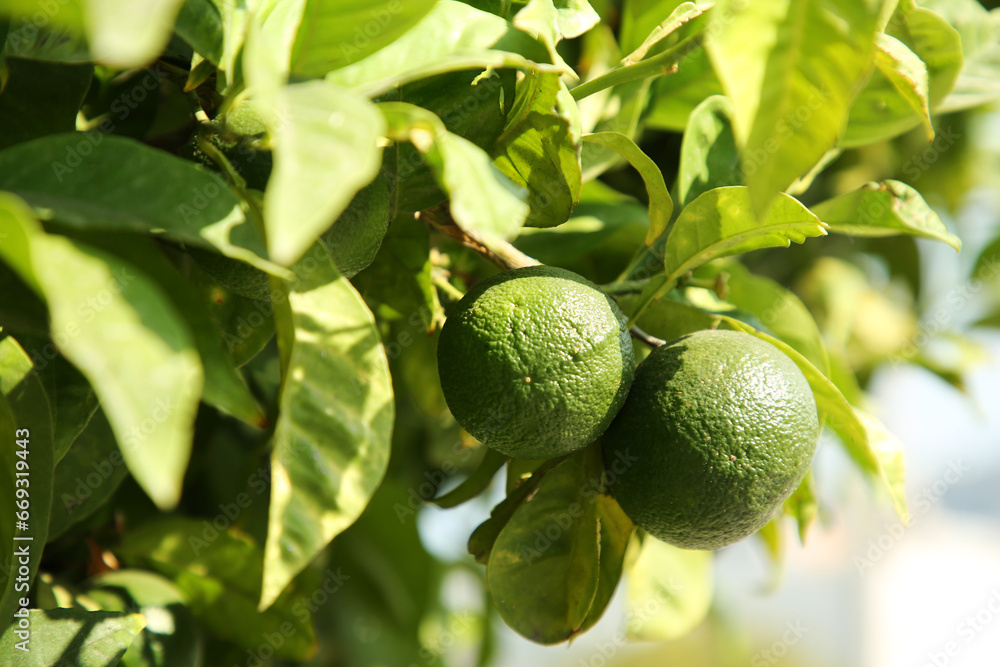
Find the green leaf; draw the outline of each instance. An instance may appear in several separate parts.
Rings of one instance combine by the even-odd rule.
[[[910,518],[905,491],[905,459],[902,442],[886,428],[882,422],[872,415],[860,410],[854,410],[866,431],[870,445],[878,461],[878,473],[884,489],[888,491],[897,515],[904,523],[908,523]]]
[[[557,74],[528,72],[518,84],[515,97],[503,130],[491,152],[494,165],[517,185],[527,190],[529,211],[525,224],[530,227],[553,227],[566,221],[579,197],[582,183],[580,163],[580,121],[578,108]]]
[[[683,208],[706,191],[719,187],[743,185],[743,178],[732,126],[732,103],[724,96],[714,95],[707,98],[692,111],[683,136],[677,186],[677,194]]]
[[[512,459],[508,461],[507,495],[503,501],[491,509],[489,518],[477,527],[470,536],[468,544],[468,551],[478,563],[486,565],[498,537],[516,511],[535,490],[549,472],[566,463],[566,457],[543,462]],[[526,475],[526,479],[519,479],[515,472],[525,467],[532,472]]]
[[[85,16],[84,24],[91,52],[97,60],[109,65],[123,69],[143,65],[153,61],[167,45],[176,19],[184,0],[151,0],[141,3],[135,3],[128,0],[80,0]]]
[[[468,140],[489,153],[493,148],[504,129],[515,92],[516,71],[502,70],[486,76],[481,70],[464,70],[435,76],[405,85],[382,96],[379,100],[404,102],[418,106],[432,112],[440,118],[447,130]],[[447,195],[441,188],[433,171],[421,152],[409,143],[397,143],[385,149],[383,170],[395,183],[393,198],[399,211],[420,211],[432,208],[447,200]]]
[[[75,441],[88,425],[99,408],[99,399],[90,384],[82,374],[66,360],[64,356],[55,352],[54,345],[51,349],[46,346],[52,345],[47,339],[30,341],[37,346],[28,353],[33,353],[36,369],[48,395],[51,408],[54,435],[54,455],[57,462],[61,460]]]
[[[222,335],[196,292],[178,271],[148,239],[126,235],[100,233],[83,235],[79,240],[119,257],[133,266],[142,267],[143,273],[157,284],[175,308],[190,331],[204,369],[205,379],[202,400],[226,413],[253,425],[260,427],[264,418],[260,407],[250,392],[243,377],[238,373],[223,344]]]
[[[763,219],[758,222],[752,207],[751,193],[746,187],[734,186],[713,189],[704,193],[683,209],[667,239],[664,255],[665,272],[669,282],[675,281],[685,273],[711,260],[767,247],[788,247],[791,242],[802,243],[806,238],[826,235],[826,225],[795,199],[785,194],[779,194]]]
[[[543,46],[499,17],[453,0],[438,0],[429,13],[413,28],[392,43],[360,61],[332,72],[326,77],[330,81],[343,87],[356,87],[365,95],[375,97],[403,84],[443,73],[470,69],[515,68],[564,73],[570,70],[564,65],[547,64],[549,56]]]
[[[135,639],[122,659],[123,665],[176,667],[204,664],[201,632],[194,617],[185,604],[182,591],[164,577],[148,571],[124,569],[104,573],[89,580],[85,597],[100,602],[102,610],[139,612],[146,616],[147,625]]]
[[[380,250],[372,264],[355,278],[353,283],[367,302],[380,304],[391,308],[413,328],[420,330],[420,335],[435,328],[443,317],[437,292],[432,282],[433,267],[430,256],[429,230],[425,224],[406,215],[401,215],[392,222]]]
[[[876,39],[875,60],[876,70],[853,104],[845,133],[840,145],[845,148],[884,140],[898,135],[922,124],[929,142],[934,139],[934,129],[931,123],[929,103],[929,83],[927,67],[917,54],[896,38],[880,32]]]
[[[420,22],[436,4],[435,0],[312,0],[307,3],[296,38],[292,69],[294,76],[305,78],[321,77],[331,71],[358,61],[396,42],[402,35]]]
[[[36,26],[52,25],[70,29],[75,33],[85,35],[94,59],[104,64],[120,69],[143,66],[154,60],[166,47],[183,0],[151,0],[141,3],[135,3],[128,0],[63,0],[53,5],[40,6],[36,0],[8,0],[0,10],[4,15],[31,18]]]
[[[287,360],[271,459],[271,499],[261,609],[269,607],[298,572],[360,515],[386,472],[394,414],[393,392],[386,357],[371,313],[346,278],[339,277],[327,252],[317,245],[296,267],[299,278],[288,291],[287,309],[279,310],[279,346]]]
[[[556,49],[556,45],[564,38],[578,37],[589,30],[601,20],[587,0],[529,0],[526,5],[517,12],[512,21],[516,27],[538,39],[546,46],[554,63],[558,63],[562,60]]]
[[[281,122],[272,128],[275,135],[274,170],[269,182],[264,207],[268,244],[273,258],[280,263],[290,265],[299,259],[347,207],[355,194],[377,176],[382,153],[375,143],[384,130],[384,122],[374,106],[360,96],[323,81],[312,81],[288,86],[279,92],[278,114]]]
[[[497,537],[487,565],[487,586],[501,616],[510,627],[526,638],[544,645],[561,643],[579,632],[595,599],[599,578],[600,525],[597,516],[596,502],[601,490],[600,479],[603,469],[598,447],[591,447],[570,458],[545,476],[535,493],[523,502]]]
[[[633,166],[644,181],[649,202],[649,214],[650,226],[644,243],[650,247],[655,240],[661,236],[666,229],[673,211],[673,203],[659,167],[626,135],[615,132],[601,132],[583,136],[584,141],[601,145],[616,152]]]
[[[920,58],[927,68],[929,84],[928,91],[928,103],[932,112],[937,112],[940,105],[954,89],[963,68],[963,40],[958,31],[940,14],[907,1],[899,3],[886,28],[886,32],[901,41]]]
[[[876,19],[865,0],[834,2],[827,0],[761,0],[749,3],[738,0],[723,0],[713,9],[711,37],[706,46],[718,77],[734,105],[734,133],[743,153],[743,168],[752,196],[754,210],[762,215],[774,197],[810,168],[837,142],[846,124],[850,104],[870,71]]]
[[[71,227],[94,230],[123,231],[153,234],[203,247],[214,247],[227,256],[245,261],[263,270],[274,272],[274,266],[262,259],[266,254],[263,243],[252,226],[247,224],[240,200],[221,178],[188,162],[130,139],[99,134],[69,133],[45,137],[0,151],[0,189],[17,194],[29,203],[40,217]]]
[[[978,106],[1000,97],[1000,85],[997,80],[1000,69],[1000,15],[995,11],[989,11],[980,3],[975,0],[951,0],[944,2],[936,0],[920,3],[926,7],[923,11],[938,13],[946,22],[951,24],[960,36],[964,63],[954,88],[940,106],[938,111],[945,113]]]
[[[942,220],[917,191],[904,183],[893,180],[869,183],[857,190],[843,194],[813,206],[812,211],[826,224],[831,232],[863,237],[882,237],[904,234],[943,241],[957,250],[961,250],[961,240],[949,232]]]
[[[272,125],[279,127],[285,122],[279,106],[279,90],[288,82],[295,41],[295,35],[304,13],[307,0],[263,0],[254,5],[246,21],[246,42],[242,55],[243,72],[247,84],[253,92],[255,101],[268,117],[273,119]]]
[[[0,489],[0,499],[8,510],[8,516],[0,524],[0,539],[4,539],[0,561],[0,628],[6,628],[21,598],[27,598],[29,589],[37,574],[49,528],[49,514],[52,502],[52,482],[54,465],[53,430],[49,400],[29,356],[16,340],[0,332],[0,412],[6,413],[7,420],[0,414],[0,421],[8,434],[0,448],[0,456],[3,460],[2,485]],[[25,577],[19,567],[26,565],[29,571]]]
[[[238,75],[237,69],[237,63],[245,42],[248,28],[248,10],[245,3],[239,0],[218,0],[217,6],[221,15],[224,35],[221,60],[218,64],[225,85],[233,84]]]
[[[85,35],[94,59],[104,64],[120,69],[143,66],[153,61],[167,45],[176,18],[184,0],[151,0],[141,3],[135,3],[128,0],[63,0],[54,5],[45,5],[42,12],[37,0],[9,0],[0,11],[4,14],[32,18],[34,25],[54,25],[69,29],[76,33]],[[45,20],[37,19],[40,14]]]
[[[687,23],[697,17],[702,15],[705,9],[711,5],[701,6],[693,2],[683,2],[676,5],[668,16],[651,29],[645,40],[623,59],[624,63],[633,64],[646,58],[649,53],[663,41],[671,37]],[[658,2],[655,8],[658,16],[668,7]],[[630,3],[630,7],[626,8],[626,16],[632,17],[634,13],[629,11],[635,3]],[[629,41],[623,41],[623,47],[628,45]]]
[[[90,420],[55,467],[53,486],[53,497],[49,533],[49,541],[54,540],[62,535],[72,526],[90,516],[104,505],[112,496],[128,472],[111,427],[103,411],[98,411]]]
[[[30,639],[22,651],[17,645],[23,640],[15,634],[15,628],[8,629],[0,639],[0,650],[10,667],[39,667],[43,665],[57,667],[110,667],[117,665],[135,638],[147,624],[147,619],[140,613],[89,611],[78,609],[59,609],[43,610],[31,609],[26,620],[30,628]]]
[[[506,457],[491,449],[485,448],[481,462],[473,472],[455,488],[448,492],[429,501],[441,508],[448,509],[459,505],[475,497],[484,491],[490,484],[495,476],[496,472],[500,470],[507,461]]]
[[[821,333],[810,311],[795,294],[769,278],[753,274],[742,265],[734,261],[722,268],[729,276],[727,281],[728,291],[727,301],[758,318],[769,331],[796,350],[825,375],[830,376],[830,364]]]
[[[694,109],[708,97],[723,94],[723,89],[704,48],[691,52],[678,66],[678,71],[670,76],[659,77],[653,84],[650,107],[644,121],[647,127],[683,133]]]
[[[894,443],[888,436],[872,431],[876,439],[874,444],[870,438],[870,426],[865,424],[859,412],[848,403],[837,387],[804,357],[787,344],[732,318],[722,317],[726,324],[732,329],[753,335],[773,345],[792,359],[801,370],[812,388],[821,420],[837,434],[848,455],[863,473],[887,490],[897,510],[905,507],[905,499],[898,495],[900,490],[899,481],[902,475],[902,461]],[[898,515],[905,522],[909,520],[905,512]],[[889,467],[889,472],[884,468],[883,459]]]
[[[174,28],[175,32],[196,52],[214,64],[218,65],[223,61],[224,43],[224,31],[222,18],[216,4],[211,0],[185,0],[178,15]]]
[[[275,633],[285,640],[279,645],[271,644],[275,658],[302,660],[314,653],[316,640],[307,601],[315,590],[301,590],[295,584],[269,609],[258,612],[257,605],[264,559],[260,548],[246,538],[225,530],[220,531],[208,521],[174,517],[147,523],[126,533],[116,552],[129,564],[148,567],[170,578],[182,592],[191,611],[213,635],[241,646],[258,647],[269,633]]]
[[[203,383],[202,368],[186,327],[159,288],[136,268],[109,255],[58,236],[46,235],[18,200],[6,195],[0,202],[0,231],[24,240],[22,249],[0,246],[0,254],[48,301],[52,334],[64,355],[89,379],[106,410],[132,475],[162,509],[176,506],[191,446],[193,422]]]
[[[397,140],[408,140],[423,153],[443,189],[449,194],[451,215],[463,230],[486,241],[513,237],[521,227],[530,209],[522,200],[520,189],[491,164],[489,158],[480,148],[463,138],[447,131],[439,118],[431,112],[409,104],[396,102],[384,102],[379,107],[386,119],[390,136]]]
[[[593,603],[578,631],[582,634],[600,620],[614,596],[624,569],[626,550],[636,528],[612,496],[601,494],[596,501],[596,508],[600,535],[598,584]]]
[[[713,587],[712,565],[713,553],[706,551],[682,550],[645,535],[637,560],[627,572],[627,616],[630,620],[627,627],[628,636],[634,640],[657,641],[671,641],[687,634],[705,618],[711,603]]]
[[[10,21],[10,28],[8,32],[5,53],[6,57],[69,64],[90,64],[94,59],[89,50],[86,40],[78,30],[49,24],[41,28],[30,18],[22,16]]]
[[[89,65],[53,63],[15,58],[6,58],[5,63],[7,70],[7,81],[0,94],[0,127],[6,128],[0,138],[0,149],[50,134],[74,131],[76,123],[76,117],[91,82],[93,67]]]
[[[801,543],[805,544],[808,531],[818,516],[819,508],[813,473],[811,468],[796,490],[785,502],[784,507],[785,513],[795,518]]]

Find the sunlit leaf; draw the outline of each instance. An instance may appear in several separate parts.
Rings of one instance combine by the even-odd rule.
[[[296,76],[306,78],[322,76],[331,71],[358,61],[397,41],[403,34],[419,23],[436,4],[436,0],[331,0],[312,0],[305,3],[305,8],[295,41],[295,50],[292,71]]]
[[[0,151],[0,189],[18,194],[34,208],[39,217],[72,227],[90,230],[124,231],[157,235],[203,247],[214,247],[227,256],[245,261],[265,270],[273,270],[273,265],[265,261],[266,250],[254,227],[247,222],[240,200],[221,178],[188,162],[130,139],[99,134],[69,133],[48,136]]]
[[[88,378],[108,414],[129,469],[150,497],[164,509],[176,506],[191,447],[193,423],[203,384],[202,368],[187,329],[159,288],[136,268],[116,258],[63,237],[46,235],[21,202],[7,195],[0,209],[0,231],[21,240],[13,246],[0,244],[0,253],[48,302],[52,331],[61,351]]]
[[[934,131],[931,121],[929,103],[929,82],[926,64],[902,42],[888,34],[878,33],[876,42],[875,59],[876,70],[853,104],[841,146],[848,147],[885,140],[922,124],[929,141],[934,138]]]
[[[394,413],[393,392],[387,361],[372,315],[349,282],[338,275],[330,257],[320,245],[295,265],[299,278],[288,290],[287,308],[279,310],[279,344],[285,356],[284,382],[280,398],[280,414],[275,430],[271,466],[271,500],[260,608],[267,609],[293,578],[337,535],[358,519],[384,475],[388,461]]]
[[[712,10],[713,29],[706,48],[721,82],[734,107],[733,123],[736,139],[742,150],[744,175],[751,190],[754,210],[761,215],[776,195],[814,165],[836,143],[844,129],[850,104],[871,68],[876,17],[865,0],[834,2],[827,0],[760,0],[750,3],[739,0],[723,0]]]
[[[244,646],[257,646],[268,633],[275,633],[284,639],[281,645],[272,645],[275,657],[301,660],[314,653],[316,640],[306,599],[315,591],[289,587],[285,594],[266,611],[258,611],[257,604],[264,558],[261,549],[248,539],[230,531],[217,529],[208,521],[179,517],[173,517],[145,523],[128,532],[115,552],[126,562],[157,571],[170,579],[181,590],[192,613],[216,636]]]
[[[492,598],[505,622],[521,635],[540,644],[548,645],[562,642],[579,632],[595,599],[599,580],[600,527],[596,505],[603,468],[598,450],[591,448],[573,457],[546,475],[535,493],[518,508],[496,539],[487,567],[487,582]]]
[[[644,182],[649,200],[649,214],[650,226],[645,241],[648,247],[665,231],[673,211],[673,203],[659,167],[630,139],[625,135],[617,132],[601,132],[583,136],[584,141],[601,145],[613,150],[620,155],[634,167]]]
[[[18,647],[21,638],[16,635],[14,628],[8,629],[0,638],[0,654],[5,655],[5,663],[11,667],[37,667],[41,665],[72,665],[76,667],[110,667],[117,664],[137,635],[147,625],[147,619],[140,613],[97,611],[88,611],[81,609],[61,609],[41,610],[33,609],[28,612],[27,623],[31,630],[30,641],[24,645],[24,650]]]
[[[385,126],[376,108],[360,96],[321,80],[286,86],[279,92],[278,113],[279,122],[273,129],[276,141],[274,171],[269,182],[264,206],[265,222],[269,248],[274,260],[287,265],[294,263],[340,215],[358,191],[375,178],[379,168],[381,152],[376,143]]]
[[[664,255],[665,273],[672,282],[687,272],[710,260],[766,247],[787,247],[791,242],[802,243],[806,238],[826,235],[825,225],[813,214],[793,197],[779,194],[763,219],[758,221],[753,210],[750,191],[746,187],[734,186],[709,190],[693,201],[682,211],[668,237]]]
[[[580,120],[576,104],[557,75],[530,71],[519,84],[503,131],[491,151],[495,166],[517,185],[527,190],[530,209],[525,224],[531,227],[551,227],[565,222],[579,197],[581,185],[580,160]]]
[[[732,130],[732,105],[728,98],[721,96],[710,96],[696,107],[689,118],[683,137],[677,185],[677,193],[681,207],[685,206],[705,192],[718,187],[744,185],[739,156]]]
[[[546,45],[553,62],[558,63],[562,60],[555,47],[564,38],[577,37],[592,28],[600,19],[587,0],[529,0],[526,5],[517,12],[512,21],[517,28],[530,34]]]
[[[454,0],[439,0],[432,9],[417,25],[391,44],[362,60],[332,72],[326,77],[330,81],[343,87],[356,87],[369,96],[377,96],[403,84],[436,75],[460,70],[511,67],[559,72],[569,71],[565,66],[547,64],[549,57],[544,46],[499,17]]]
[[[464,230],[485,239],[510,238],[520,229],[530,209],[522,198],[522,191],[492,164],[484,151],[464,138],[448,132],[439,118],[431,112],[406,103],[386,102],[379,105],[388,125],[390,134],[395,138],[408,140],[422,152],[442,187],[450,196],[449,208],[454,220]]]
[[[14,338],[0,334],[0,421],[9,435],[0,447],[3,469],[1,474],[0,499],[9,509],[8,517],[0,521],[0,539],[4,540],[0,565],[0,629],[6,628],[19,604],[37,575],[42,556],[42,547],[49,531],[49,512],[51,507],[54,460],[54,437],[50,403],[34,365],[27,352]]]
[[[880,182],[872,182],[855,191],[849,192],[813,206],[812,211],[826,224],[831,232],[864,237],[878,237],[905,234],[943,241],[957,250],[961,250],[961,240],[949,232],[942,220],[915,189],[899,181],[887,180]]]

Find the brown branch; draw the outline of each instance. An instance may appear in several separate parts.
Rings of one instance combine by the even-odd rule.
[[[538,265],[541,263],[522,252],[506,241],[498,240],[486,242],[463,230],[456,224],[446,203],[434,208],[420,212],[416,215],[436,230],[454,239],[483,257],[488,261],[502,269],[506,270]]]

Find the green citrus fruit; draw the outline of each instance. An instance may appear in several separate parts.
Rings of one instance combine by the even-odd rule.
[[[195,263],[221,286],[235,294],[258,301],[270,301],[271,288],[269,277],[266,273],[242,261],[230,258],[213,251],[193,247],[189,247],[187,251]]]
[[[817,409],[809,384],[795,363],[773,346],[749,334],[730,331],[698,331],[657,348],[639,365],[627,402],[605,434],[602,445],[613,492],[628,517],[653,536],[678,547],[694,549],[718,549],[758,531],[797,487],[809,468],[819,435]]]
[[[331,255],[340,273],[349,279],[371,264],[381,245],[388,228],[390,213],[388,181],[381,172],[373,182],[358,192],[347,208],[329,230],[322,235],[321,240]]]
[[[535,266],[503,272],[484,281],[469,291],[446,321],[440,336],[438,356],[441,385],[448,405],[457,421],[473,436],[503,454],[517,458],[540,459],[562,455],[587,445],[603,432],[623,404],[634,375],[634,355],[625,319],[614,301],[588,280],[567,270],[546,266]]]

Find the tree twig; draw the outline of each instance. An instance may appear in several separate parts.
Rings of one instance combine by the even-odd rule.
[[[632,337],[654,348],[665,345],[667,341],[653,336],[647,333],[638,327],[633,325],[630,329],[630,333]]]
[[[507,270],[542,264],[540,262],[522,252],[506,241],[498,240],[487,242],[477,238],[463,230],[455,223],[446,205],[442,205],[432,209],[427,210],[417,213],[418,217],[435,229],[456,240],[464,246],[469,248],[500,268]]]

